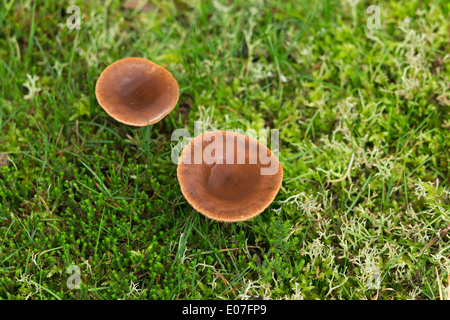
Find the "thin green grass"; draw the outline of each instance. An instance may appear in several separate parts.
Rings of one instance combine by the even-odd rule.
[[[103,3],[80,1],[81,29],[67,29],[67,4],[55,1],[0,1],[0,192],[0,299],[400,299],[443,299],[448,296],[449,234],[444,231],[450,223],[450,109],[448,19],[449,6],[445,1],[380,2],[382,28],[369,34],[365,1],[198,1],[152,2],[149,11],[125,8],[120,0]],[[183,128],[193,133],[195,121],[203,121],[204,129],[280,129],[280,158],[284,171],[283,185],[271,206],[253,220],[231,224],[213,222],[191,208],[181,193],[176,176],[176,166],[171,160],[173,130]],[[95,97],[95,82],[104,68],[115,60],[130,56],[145,57],[169,69],[180,84],[180,98],[176,108],[159,123],[141,129],[117,123],[102,110]],[[73,264],[81,269],[80,289],[68,289],[68,269]]]

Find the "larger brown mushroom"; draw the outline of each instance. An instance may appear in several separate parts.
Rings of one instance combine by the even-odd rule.
[[[228,131],[214,131],[205,133],[196,137],[183,149],[178,163],[177,174],[182,193],[190,205],[199,212],[211,219],[227,222],[243,221],[255,217],[266,209],[274,199],[282,185],[283,170],[278,158],[265,146],[257,141],[239,133]]]
[[[119,60],[108,66],[101,74],[97,82],[95,91],[98,102],[107,113],[116,120],[125,124],[136,126],[143,126],[155,123],[159,121],[167,115],[175,106],[178,100],[179,94],[179,88],[176,80],[169,71],[153,62],[143,58],[130,57]]]

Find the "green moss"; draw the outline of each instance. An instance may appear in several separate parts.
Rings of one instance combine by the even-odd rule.
[[[365,4],[335,1],[266,3],[256,1],[210,2],[202,4],[159,2],[151,12],[125,9],[118,0],[106,6],[81,1],[81,30],[67,30],[65,8],[60,2],[46,1],[41,6],[24,1],[0,7],[0,78],[0,155],[8,154],[8,162],[0,161],[0,299],[236,299],[256,297],[275,299],[371,299],[378,293],[377,299],[440,299],[440,288],[448,287],[446,272],[448,261],[447,232],[439,242],[431,240],[449,224],[450,208],[449,166],[450,134],[448,8],[443,2],[383,3],[381,11],[382,28],[367,36]],[[284,170],[283,186],[270,208],[250,221],[228,224],[211,221],[193,210],[182,197],[171,158],[171,132],[182,127],[193,133],[193,123],[200,119],[208,129],[280,129],[280,157]],[[114,121],[100,108],[95,97],[95,81],[106,65],[125,56],[144,56],[168,68],[179,81],[181,95],[176,109],[161,122],[145,128],[133,128]],[[68,266],[77,265],[81,273],[81,288],[68,290]],[[37,77],[33,96],[29,90],[33,76]]]

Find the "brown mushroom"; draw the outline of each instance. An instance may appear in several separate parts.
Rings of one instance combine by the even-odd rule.
[[[210,131],[196,137],[183,149],[178,162],[177,175],[182,193],[190,205],[199,212],[211,219],[229,222],[242,221],[255,217],[266,209],[274,199],[281,186],[283,175],[283,169],[277,157],[265,146],[257,141],[239,133],[228,131]]]
[[[169,71],[153,62],[143,58],[129,57],[117,61],[108,66],[101,74],[97,82],[95,91],[98,102],[107,113],[116,120],[125,124],[136,126],[143,126],[155,123],[159,121],[167,115],[175,106],[178,100],[179,94],[179,88],[176,79],[171,75]]]

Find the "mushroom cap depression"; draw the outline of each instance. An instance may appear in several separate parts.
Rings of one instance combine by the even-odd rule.
[[[177,174],[182,193],[190,205],[199,212],[211,219],[229,222],[242,221],[255,217],[266,209],[274,199],[282,185],[283,170],[278,158],[265,146],[257,141],[239,133],[228,131],[211,131],[198,136],[191,140],[183,150],[178,162]]]
[[[169,71],[153,62],[143,58],[129,57],[117,61],[108,66],[101,74],[97,81],[95,91],[98,102],[109,115],[118,121],[128,125],[139,126],[143,126],[155,123],[159,121],[167,115],[175,106],[179,97],[179,88],[176,79],[171,75]]]

